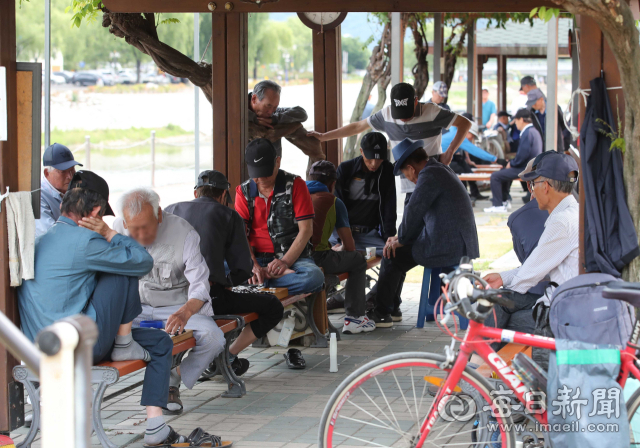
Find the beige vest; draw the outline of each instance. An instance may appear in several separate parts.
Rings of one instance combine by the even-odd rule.
[[[184,244],[187,236],[193,228],[187,221],[173,214],[163,212],[163,220],[158,229],[158,233],[155,242],[146,248],[154,261],[153,269],[147,274],[139,279],[139,291],[141,303],[155,307],[182,305],[188,301],[188,295],[189,283],[184,275],[185,267],[183,256]],[[129,236],[128,230],[124,229],[124,224],[122,218],[116,218],[113,227],[118,233]]]

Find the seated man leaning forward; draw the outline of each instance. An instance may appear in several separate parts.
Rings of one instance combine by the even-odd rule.
[[[429,157],[423,147],[422,141],[413,142],[406,138],[392,150],[397,163],[394,172],[397,176],[402,172],[407,179],[416,184],[415,190],[406,206],[398,236],[389,238],[384,250],[384,256],[389,260],[385,277],[381,275],[378,285],[378,304],[373,312],[377,318],[391,311],[393,294],[403,275],[418,264],[428,268],[450,268],[457,266],[463,255],[473,259],[479,256],[478,238],[472,206],[465,188],[455,173],[447,166]]]
[[[149,445],[179,442],[180,438],[164,421],[161,410],[167,406],[173,343],[166,333],[152,329],[132,328],[132,321],[142,312],[138,290],[138,277],[147,274],[153,267],[153,259],[145,249],[134,240],[109,228],[102,218],[113,213],[108,203],[109,189],[105,181],[91,171],[78,171],[73,177],[62,200],[60,218],[37,242],[35,248],[35,278],[24,282],[18,289],[18,303],[22,328],[27,337],[33,341],[40,330],[60,319],[82,313],[95,320],[99,330],[99,336],[93,350],[93,362],[137,360],[147,361],[140,405],[146,406],[147,426],[144,441]]]
[[[228,207],[230,183],[223,174],[214,170],[208,170],[200,173],[194,192],[194,200],[171,205],[164,210],[186,220],[193,226],[200,236],[200,249],[209,268],[213,312],[218,315],[257,313],[259,318],[247,325],[229,348],[231,365],[236,375],[241,376],[246,372],[250,364],[247,359],[238,358],[237,355],[257,339],[264,336],[282,320],[284,309],[280,301],[274,295],[255,293],[237,293],[227,288],[241,284],[253,276],[253,264],[242,218],[233,209]]]
[[[137,325],[146,320],[159,320],[165,322],[165,331],[170,334],[181,333],[185,330],[192,330],[197,343],[178,367],[171,371],[169,390],[168,410],[176,415],[182,412],[179,388],[181,380],[190,390],[204,371],[225,347],[224,335],[212,318],[213,314],[210,301],[209,269],[200,251],[200,238],[197,231],[185,220],[162,210],[159,205],[160,197],[151,189],[140,188],[124,193],[119,200],[120,216],[114,221],[114,229],[120,233],[132,237],[145,248],[153,258],[153,270],[139,279],[139,290],[143,309],[133,324]]]
[[[343,333],[350,334],[373,331],[376,327],[374,322],[370,321],[365,314],[365,295],[367,263],[362,253],[357,251],[350,229],[347,210],[343,202],[333,194],[337,177],[335,166],[330,161],[318,161],[311,166],[307,183],[311,196],[315,212],[312,241],[314,250],[313,257],[317,265],[322,268],[326,274],[340,274],[345,272],[349,273],[349,280],[346,286],[345,308],[346,314],[344,321]],[[335,228],[342,242],[340,250],[333,250],[329,238]]]
[[[255,284],[263,284],[267,287],[278,288],[287,288],[290,295],[318,292],[323,288],[324,276],[311,257],[312,249],[310,240],[313,234],[313,222],[314,214],[313,205],[306,184],[299,176],[280,170],[281,157],[277,156],[273,143],[265,139],[255,139],[246,146],[245,157],[250,179],[237,187],[235,201],[236,210],[245,222],[249,243],[252,249],[253,267],[253,276],[248,283]]]
[[[544,230],[537,245],[519,268],[499,273],[488,274],[484,278],[492,288],[504,287],[516,292],[512,298],[516,306],[511,309],[500,306],[495,306],[496,320],[490,315],[485,325],[533,334],[535,324],[531,315],[529,319],[511,319],[515,312],[526,309],[532,309],[538,300],[545,300],[545,296],[529,293],[530,289],[539,284],[543,279],[559,285],[579,274],[579,259],[578,255],[579,237],[579,206],[572,194],[573,187],[578,178],[578,165],[571,156],[555,152],[551,152],[543,157],[537,158],[532,171],[521,177],[529,183],[532,192],[537,200],[539,208],[548,212],[549,216],[544,225]]]

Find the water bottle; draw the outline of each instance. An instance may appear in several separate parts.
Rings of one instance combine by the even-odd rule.
[[[331,333],[330,336],[330,372],[334,373],[338,372],[337,357],[337,339],[335,333]]]

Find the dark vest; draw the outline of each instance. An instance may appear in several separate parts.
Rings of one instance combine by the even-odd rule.
[[[268,217],[267,218],[267,226],[274,247],[274,251],[276,258],[281,259],[287,252],[296,238],[299,232],[298,224],[295,219],[295,214],[292,197],[292,192],[294,181],[298,176],[287,172],[283,170],[279,170],[277,177]],[[250,233],[254,215],[255,196],[252,196],[251,191],[253,189],[257,197],[257,187],[251,178],[240,186],[247,203],[249,212],[249,219],[246,228],[248,237]],[[299,257],[310,257],[312,249],[311,243],[309,241]]]
[[[323,191],[311,194],[314,210],[314,215],[312,243],[314,251],[326,251],[331,249],[331,245],[328,241],[335,227],[336,221],[336,211],[335,207],[336,197],[331,193]]]

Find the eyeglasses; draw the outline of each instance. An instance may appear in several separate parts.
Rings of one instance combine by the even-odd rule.
[[[535,184],[539,183],[543,183],[547,181],[544,180],[539,180],[541,181],[529,181],[529,183],[531,190],[535,189]]]

